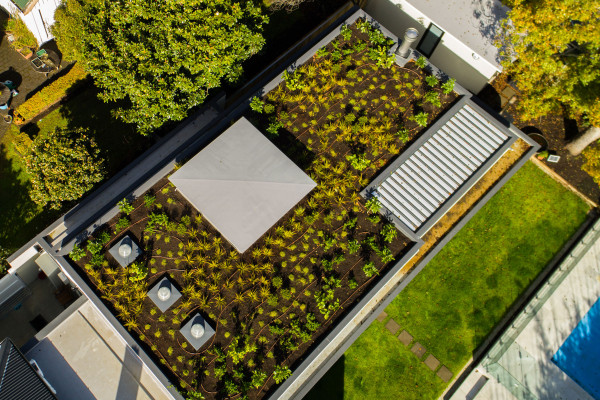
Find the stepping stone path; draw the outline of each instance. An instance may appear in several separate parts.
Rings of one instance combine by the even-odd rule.
[[[441,363],[434,355],[430,353],[423,362],[430,370],[435,372]],[[425,347],[418,342],[415,342],[410,351],[420,360],[422,360],[427,351]],[[437,371],[436,375],[445,382],[449,382],[453,378],[453,373],[444,365]],[[404,329],[396,338],[405,346],[410,345],[413,341],[413,336]],[[401,328],[399,324],[391,318],[385,326],[394,336]],[[386,319],[388,315],[386,312],[382,312],[377,318],[378,321],[382,322]]]
[[[430,370],[435,371],[438,367],[440,365],[440,361],[435,357],[431,354],[429,354],[427,358],[426,358],[424,362],[425,364]]]
[[[398,337],[401,343],[407,346],[412,342],[413,338],[413,336],[409,334],[406,330],[403,330]]]
[[[395,335],[398,331],[400,329],[400,325],[392,319],[391,318],[385,326],[391,333]]]
[[[411,349],[411,353],[412,352],[420,359],[424,356],[426,352],[426,348],[425,348],[418,342],[416,343],[415,343]]]
[[[444,382],[449,382],[451,379],[453,375],[451,371],[445,366],[442,366],[437,373],[437,376],[441,378]]]

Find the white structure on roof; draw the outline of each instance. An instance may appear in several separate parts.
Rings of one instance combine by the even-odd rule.
[[[25,24],[37,39],[40,45],[54,38],[50,31],[50,27],[54,24],[54,13],[61,3],[61,0],[0,0],[0,7],[12,16],[21,18]]]
[[[369,0],[365,9],[368,13],[398,36],[402,37],[406,29],[410,27],[416,28],[420,34],[416,48],[434,64],[450,76],[456,79],[459,84],[474,93],[479,92],[490,78],[502,70],[499,51],[494,44],[500,29],[501,21],[506,18],[509,10],[498,0]]]
[[[244,252],[286,213],[317,185],[284,154],[265,137],[246,119],[242,118],[196,155],[169,178],[176,187],[213,225],[239,252]]]

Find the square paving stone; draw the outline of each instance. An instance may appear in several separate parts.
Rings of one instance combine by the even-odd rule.
[[[403,330],[398,337],[401,343],[407,346],[412,342],[413,338],[406,330]]]
[[[435,357],[431,354],[429,354],[427,358],[426,358],[424,362],[427,367],[433,371],[435,371],[440,364],[440,361]]]
[[[439,370],[437,373],[437,376],[441,378],[444,382],[449,382],[452,378],[453,374],[452,373],[447,367],[443,365]]]
[[[380,322],[383,322],[388,315],[384,310],[383,313],[382,311],[376,319]]]
[[[392,319],[390,319],[385,326],[391,333],[395,335],[398,331],[400,329],[400,325]]]
[[[417,343],[416,343],[412,346],[411,351],[412,352],[420,359],[423,357],[426,352],[426,348],[422,346],[418,341]]]

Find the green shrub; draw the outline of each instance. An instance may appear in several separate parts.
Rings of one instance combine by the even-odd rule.
[[[49,85],[38,92],[19,106],[14,110],[14,123],[21,124],[33,118],[51,106],[63,99],[71,88],[80,83],[86,78],[87,74],[80,65],[76,64],[65,74],[57,79]]]
[[[17,17],[18,18],[10,18],[6,25],[6,31],[13,35],[14,40],[11,44],[12,47],[16,49],[29,48],[37,49],[38,43],[35,37],[25,24],[21,19]]]
[[[74,261],[78,261],[86,255],[86,250],[80,247],[76,244],[75,244],[73,248],[69,254],[69,257]]]

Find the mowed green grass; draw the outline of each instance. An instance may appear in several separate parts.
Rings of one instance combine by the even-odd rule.
[[[346,352],[344,358],[315,387],[305,399],[437,399],[447,385],[422,363],[385,328],[385,324],[391,317],[456,375],[472,356],[474,351],[500,320],[512,304],[585,220],[589,208],[583,201],[546,175],[531,163],[527,163],[428,264],[386,309],[389,317],[383,323],[375,321]]]
[[[88,129],[100,148],[107,165],[107,176],[114,175],[152,144],[152,139],[143,137],[136,132],[134,126],[122,123],[111,116],[111,109],[115,106],[98,100],[95,88],[90,88],[74,96],[58,108],[42,118],[38,123],[28,126],[26,130],[32,138],[37,135],[50,133],[56,128],[70,128],[83,127]],[[0,246],[12,253],[28,241],[76,203],[66,204],[60,211],[39,206],[32,202],[28,194],[29,179],[20,156],[14,150],[13,141],[19,130],[13,125],[9,130],[0,143]]]

